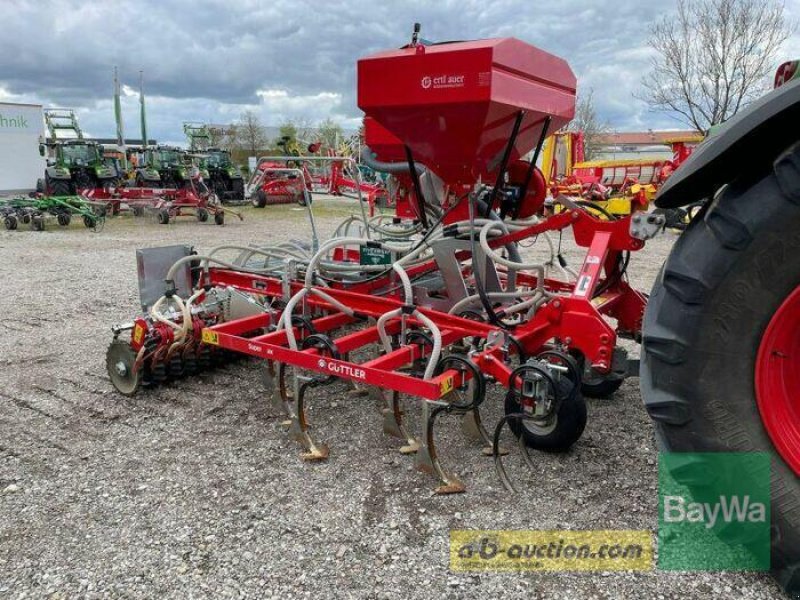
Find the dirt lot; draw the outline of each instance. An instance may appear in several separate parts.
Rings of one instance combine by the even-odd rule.
[[[104,365],[111,325],[132,319],[138,306],[134,249],[145,246],[190,243],[202,250],[225,243],[266,243],[309,236],[305,213],[291,206],[246,211],[245,220],[220,227],[186,220],[164,227],[124,216],[110,223],[96,235],[75,224],[67,230],[0,232],[0,509],[0,597],[247,598],[502,598],[781,598],[781,593],[768,577],[755,574],[694,574],[654,572],[635,574],[451,574],[448,569],[449,529],[657,529],[657,456],[652,427],[642,407],[636,379],[628,380],[612,400],[589,400],[589,423],[583,437],[568,456],[535,455],[537,470],[531,473],[515,454],[507,462],[522,494],[509,497],[496,478],[492,464],[461,432],[453,417],[440,426],[443,462],[462,476],[469,493],[441,498],[432,494],[434,480],[411,469],[412,459],[399,455],[396,442],[382,434],[380,416],[373,400],[351,396],[343,383],[312,391],[310,401],[316,436],[331,446],[331,459],[323,464],[303,464],[267,400],[255,362],[244,362],[126,399],[113,392]],[[633,257],[629,272],[634,283],[647,291],[675,237],[667,234]],[[317,204],[323,239],[351,209],[338,200]],[[493,393],[486,401],[489,423],[495,423],[502,411],[501,394]]]

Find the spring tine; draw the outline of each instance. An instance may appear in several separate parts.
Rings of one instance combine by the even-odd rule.
[[[403,412],[400,400],[401,397],[399,392],[386,390],[379,392],[385,404],[382,410],[383,418],[383,430],[385,434],[404,440],[407,443],[399,449],[402,454],[412,454],[417,452],[420,446],[419,442],[412,436],[408,432],[403,424]]]
[[[482,451],[485,456],[494,456],[493,444],[493,440],[487,431],[483,423],[480,413],[479,408],[475,407],[464,415],[462,422],[462,427],[466,434],[473,439],[482,441],[485,445]],[[503,455],[508,454],[508,450],[504,448],[500,448],[499,452]]]
[[[261,379],[269,396],[269,401],[270,407],[279,413],[288,416],[288,411],[286,406],[282,400],[280,395],[280,391],[275,381],[275,365],[273,361],[266,361],[262,370],[260,371]]]
[[[383,416],[383,433],[387,435],[401,439],[406,439],[402,429],[402,412],[393,406],[395,404],[394,400],[397,393],[391,390],[385,390],[377,388],[371,388],[371,394],[379,399],[383,405],[381,412]]]
[[[436,406],[431,412],[426,424],[426,443],[429,459],[435,474],[439,479],[442,484],[435,489],[435,493],[441,495],[460,493],[467,491],[464,485],[456,476],[446,473],[439,462],[436,450],[434,436],[434,427],[436,417],[443,412],[448,411],[449,407],[440,406]]]
[[[418,444],[415,459],[415,468],[423,473],[434,474],[433,463],[427,445],[424,441]],[[424,428],[428,422],[430,415],[430,407],[429,403],[423,400],[420,421],[420,429]],[[426,439],[423,434],[422,440]]]
[[[536,466],[533,461],[528,447],[524,441],[524,436],[519,436],[519,445],[522,452],[523,458],[531,471],[535,470]]]
[[[299,388],[296,395],[296,414],[292,421],[291,432],[294,438],[304,447],[305,451],[300,454],[301,458],[305,461],[321,461],[326,460],[329,456],[329,448],[323,444],[316,444],[309,434],[305,411],[304,402],[306,390],[310,387],[311,383],[306,380]]]
[[[502,461],[500,447],[500,436],[505,425],[512,419],[520,419],[525,417],[521,414],[510,414],[503,417],[498,423],[495,429],[493,439],[493,444],[492,448],[496,472],[499,478],[508,492],[516,494],[517,491],[510,479],[504,466]]]

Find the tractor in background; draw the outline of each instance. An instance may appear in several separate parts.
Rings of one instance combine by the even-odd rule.
[[[223,201],[244,201],[244,178],[239,168],[232,163],[230,152],[219,148],[209,148],[205,153],[203,165],[207,173],[204,177],[208,186]]]
[[[240,170],[232,161],[230,151],[215,146],[209,126],[204,123],[184,122],[183,128],[189,142],[190,152],[199,159],[198,166],[205,182],[221,201],[244,201],[244,178]]]
[[[101,145],[85,139],[74,111],[70,109],[45,109],[44,114],[49,140],[46,144],[41,144],[40,152],[49,158],[41,191],[54,196],[66,196],[81,193],[85,190],[112,187],[116,185],[118,180],[118,173],[105,162]]]
[[[187,186],[191,180],[193,171],[196,167],[192,165],[191,160],[186,151],[181,148],[163,145],[133,151],[132,155],[136,157],[134,161],[136,165],[134,178],[136,187],[148,188],[166,188],[181,189]]]

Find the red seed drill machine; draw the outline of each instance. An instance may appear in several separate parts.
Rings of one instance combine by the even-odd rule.
[[[291,421],[291,434],[302,444],[304,460],[325,460],[329,449],[310,436],[306,408],[310,390],[343,380],[384,400],[384,432],[402,440],[401,452],[416,455],[416,466],[439,479],[438,493],[461,493],[465,486],[439,462],[434,432],[439,415],[463,415],[494,459],[502,480],[511,487],[500,460],[499,436],[506,423],[526,447],[552,452],[565,451],[582,435],[587,416],[583,393],[612,394],[626,374],[627,358],[616,343],[621,336],[639,339],[646,297],[628,285],[625,275],[630,253],[641,249],[662,223],[643,213],[603,222],[565,198],[566,209],[555,215],[541,216],[547,185],[535,165],[545,137],[568,123],[574,116],[576,79],[566,61],[513,38],[426,45],[418,40],[418,26],[409,45],[366,57],[358,61],[358,104],[365,114],[402,144],[402,162],[372,154],[372,164],[402,179],[405,199],[392,223],[352,220],[329,241],[312,245],[290,242],[268,247],[226,246],[195,255],[184,247],[140,250],[139,273],[145,315],[117,328],[107,356],[108,375],[123,394],[207,368],[232,355],[249,355],[263,361],[278,403]],[[569,229],[586,254],[580,269],[572,271],[561,262],[528,260],[520,241],[540,240]],[[481,422],[480,409],[489,385],[505,387],[505,415],[491,437]],[[401,394],[417,399],[422,412],[416,436],[404,425]],[[235,258],[223,259],[222,252],[236,252]]]

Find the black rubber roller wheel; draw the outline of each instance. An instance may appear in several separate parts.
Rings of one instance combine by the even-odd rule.
[[[747,173],[720,190],[708,211],[695,218],[676,243],[653,289],[645,317],[640,387],[646,407],[655,422],[660,445],[670,452],[765,452],[772,455],[771,517],[772,531],[771,565],[776,578],[792,595],[800,593],[800,415],[797,402],[800,380],[792,374],[800,367],[800,344],[793,342],[800,333],[794,322],[800,318],[800,143],[781,155],[768,173]],[[702,484],[676,478],[690,487]],[[736,478],[738,473],[715,475]]]
[[[551,417],[540,420],[524,419],[511,419],[508,426],[517,437],[521,436],[528,447],[552,453],[565,452],[582,436],[587,420],[587,407],[579,388],[568,376],[552,377],[552,390],[563,398],[557,410]],[[505,401],[505,415],[523,413],[518,392],[509,388]],[[512,386],[518,386],[519,382],[512,381]],[[515,373],[524,367],[516,369]]]

